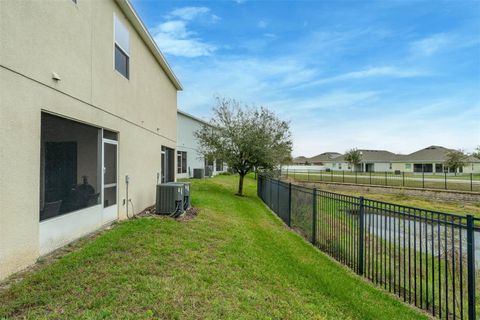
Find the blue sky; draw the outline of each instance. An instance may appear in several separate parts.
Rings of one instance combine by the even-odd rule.
[[[430,145],[441,145],[471,152],[480,142],[480,1],[384,1],[378,2],[356,1],[157,1],[132,0],[134,6],[184,86],[184,91],[179,94],[179,108],[207,120],[216,95],[234,98],[251,105],[264,105],[275,111],[282,118],[290,121],[294,142],[293,154],[310,156],[327,151],[343,152],[350,148],[387,149],[394,152],[408,153]]]

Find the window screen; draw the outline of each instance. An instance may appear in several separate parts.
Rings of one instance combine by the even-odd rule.
[[[100,129],[80,123],[48,114],[42,112],[41,123],[40,198],[40,220],[44,220],[95,205],[100,204],[100,191],[101,177],[100,173],[101,145],[99,141],[101,137]]]

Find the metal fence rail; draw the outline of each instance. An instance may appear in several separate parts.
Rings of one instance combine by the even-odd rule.
[[[259,174],[258,181],[258,196],[289,226],[301,234],[320,249],[374,283],[395,294],[405,301],[425,310],[439,318],[475,319],[480,316],[476,307],[477,275],[476,255],[480,256],[480,252],[475,252],[475,237],[480,238],[480,220],[470,215],[463,216],[427,210],[318,190],[288,183]]]
[[[283,169],[281,173],[284,177],[293,178],[298,181],[323,182],[351,183],[358,184],[385,186],[438,189],[462,191],[467,191],[480,192],[480,174],[463,174],[455,175],[448,173],[429,173],[423,172],[419,173],[405,172],[367,172],[322,170],[308,169],[307,165],[305,169]]]

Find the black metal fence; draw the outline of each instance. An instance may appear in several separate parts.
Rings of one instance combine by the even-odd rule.
[[[371,172],[341,171],[310,169],[306,165],[305,169],[290,169],[286,168],[282,170],[282,176],[293,178],[298,181],[323,182],[332,182],[373,185],[418,188],[425,188],[451,190],[480,192],[480,174],[460,174],[456,175],[449,173],[428,173],[424,172],[420,173],[404,172]]]
[[[271,178],[260,174],[258,180],[258,196],[290,227],[298,232],[320,249],[374,283],[395,294],[403,300],[427,311],[439,318],[475,319],[480,313],[476,313],[476,294],[480,289],[475,285],[479,283],[477,270],[480,266],[475,262],[480,260],[480,252],[475,250],[475,239],[480,240],[480,220],[470,215],[464,216],[438,212],[323,191],[296,185]]]

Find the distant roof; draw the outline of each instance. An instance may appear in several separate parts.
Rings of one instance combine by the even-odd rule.
[[[300,157],[296,157],[291,161],[294,163],[301,163],[303,164],[308,161],[308,160],[309,159],[304,156],[298,156]]]
[[[155,42],[142,21],[134,9],[129,0],[116,0],[117,3],[126,16],[130,21],[135,29],[152,53],[167,75],[170,80],[177,90],[181,91],[183,89],[181,84],[169,65],[167,61]]]
[[[178,109],[177,108],[177,113],[192,119],[194,120],[210,126],[212,125],[207,121],[201,119],[186,112],[182,111]]]
[[[337,152],[325,152],[318,155],[312,157],[307,160],[310,162],[322,162],[329,161],[342,155],[343,154],[341,154]]]
[[[449,152],[456,151],[453,149],[445,148],[445,147],[433,145],[407,155],[397,154],[384,150],[374,150],[362,149],[358,150],[362,153],[362,163],[369,162],[436,162],[440,163],[446,161],[446,156]],[[341,155],[329,161],[336,162],[345,162],[345,155]],[[468,156],[467,162],[480,162],[480,159],[477,159],[472,156]],[[321,155],[309,159],[309,161],[314,158],[318,157]],[[322,161],[328,161],[327,159]]]
[[[455,151],[454,149],[444,148],[446,147],[432,145],[426,148],[417,151],[407,155],[402,156],[402,158],[397,160],[405,161],[418,162],[436,162],[434,161],[442,162],[446,160],[446,157],[449,152]],[[480,162],[480,160],[470,156],[467,161],[476,162]]]
[[[381,162],[383,161],[388,162],[392,161],[397,160],[399,155],[393,153],[385,150],[377,150],[359,149],[362,155],[362,162],[368,162],[372,161]],[[345,160],[345,154],[340,156],[333,159],[334,162],[344,162]]]

